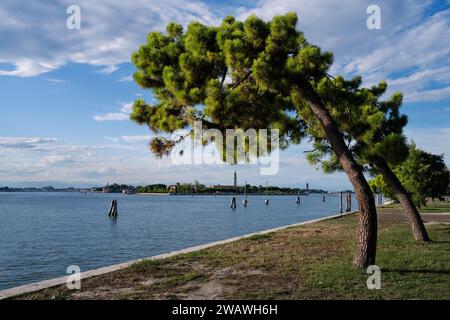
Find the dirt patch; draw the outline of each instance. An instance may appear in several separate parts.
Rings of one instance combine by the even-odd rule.
[[[184,299],[191,300],[217,300],[224,299],[223,295],[224,289],[224,288],[223,284],[219,281],[215,280],[211,280],[201,285],[199,289],[195,291],[190,293],[186,296],[185,295]]]
[[[114,288],[110,286],[102,286],[104,287],[99,287],[94,290],[84,291],[80,291],[76,292],[71,295],[71,299],[80,300],[100,300],[111,299],[112,295],[123,294],[128,294],[132,292],[135,288],[131,287],[125,288]]]

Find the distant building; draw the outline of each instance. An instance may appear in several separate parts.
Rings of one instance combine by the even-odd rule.
[[[105,187],[103,187],[102,192],[105,193],[111,193],[111,189],[109,185],[109,181]]]
[[[47,186],[42,189],[46,192],[50,192],[55,191],[54,187],[52,186]]]
[[[237,191],[238,187],[237,182],[237,174],[235,170],[234,174],[233,185],[219,185],[221,184],[216,185],[212,185],[211,188],[217,190],[232,190]]]
[[[171,193],[177,193],[177,185],[171,185],[167,187],[168,191]]]
[[[129,189],[124,189],[122,190],[122,194],[128,194],[126,195],[132,194],[136,194],[136,189],[132,188],[127,188]]]

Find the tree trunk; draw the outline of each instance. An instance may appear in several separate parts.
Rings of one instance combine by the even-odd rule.
[[[402,206],[405,214],[410,223],[413,235],[416,241],[428,241],[430,240],[421,217],[417,209],[412,200],[411,196],[401,183],[385,161],[381,159],[377,159],[374,164],[389,185]]]
[[[356,246],[356,250],[353,261],[354,266],[360,268],[366,268],[367,266],[375,264],[377,235],[377,218],[375,201],[371,189],[364,176],[361,168],[357,163],[344,141],[343,137],[330,113],[323,103],[318,94],[308,81],[299,87],[305,98],[308,101],[312,111],[321,124],[332,148],[355,190],[359,208],[359,226]]]

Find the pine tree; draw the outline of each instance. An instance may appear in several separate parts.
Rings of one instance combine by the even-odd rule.
[[[142,88],[150,88],[157,103],[153,105],[141,100],[136,101],[131,118],[138,123],[148,125],[151,130],[163,134],[172,133],[179,129],[190,129],[195,120],[201,120],[205,128],[217,129],[223,132],[229,128],[279,129],[282,148],[292,143],[299,143],[306,130],[313,139],[326,139],[330,145],[336,158],[354,186],[359,205],[359,227],[356,250],[353,263],[357,267],[363,268],[375,263],[377,232],[376,207],[370,187],[363,175],[363,171],[346,144],[335,120],[319,93],[319,84],[325,78],[333,60],[333,55],[307,42],[302,32],[297,30],[297,14],[289,13],[266,22],[252,15],[243,22],[237,21],[232,17],[226,17],[219,27],[205,26],[197,22],[190,23],[185,32],[179,24],[171,23],[167,26],[167,34],[152,31],[143,45],[131,57],[137,68],[134,79]],[[159,156],[167,155],[184,137],[172,138],[161,136],[153,139],[150,145],[153,152]]]
[[[383,81],[371,88],[361,88],[361,77],[356,77],[349,81],[341,77],[333,78],[326,76],[319,84],[319,93],[335,117],[351,151],[362,167],[374,174],[381,174],[392,192],[399,201],[410,224],[414,238],[418,241],[430,241],[423,222],[410,194],[402,184],[391,168],[404,161],[408,155],[408,147],[403,133],[403,129],[407,123],[407,117],[399,111],[402,104],[403,96],[399,93],[394,93],[388,101],[383,101],[379,98],[387,91],[387,84]],[[332,153],[328,143],[325,139],[316,139],[315,148],[308,156],[310,162],[321,165],[326,172],[342,169],[338,162]]]

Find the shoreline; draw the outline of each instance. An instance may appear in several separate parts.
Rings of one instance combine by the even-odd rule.
[[[13,193],[16,194],[20,193],[55,194],[62,194],[60,193],[69,194],[95,194],[104,195],[108,194],[115,195],[131,195],[129,196],[138,195],[160,195],[164,196],[171,195],[177,196],[175,195],[192,195],[196,196],[205,195],[213,196],[218,195],[240,195],[244,196],[244,192],[238,192],[237,194],[233,192],[206,193],[144,193],[138,193],[124,194],[119,192],[117,193],[108,192],[110,193],[98,192],[91,192],[69,191],[14,191],[0,191],[0,194],[9,194]],[[321,195],[338,195],[340,192],[322,192],[324,193],[316,192],[311,192],[308,194],[304,193],[300,193],[300,196]],[[297,196],[299,193],[270,193],[269,191],[268,196]],[[247,193],[247,196],[258,195],[265,195],[265,191],[261,193]],[[351,194],[355,194],[352,191]]]
[[[232,192],[220,192],[216,193],[142,193],[128,194],[131,195],[153,195],[176,196],[204,196],[202,195],[209,196],[245,196],[245,194],[241,192],[236,193]],[[339,192],[332,192],[322,193],[316,192],[318,193],[299,193],[301,194],[295,193],[268,193],[267,196],[291,196],[295,197],[299,195],[302,196],[320,195],[324,196],[331,195],[339,195]],[[267,194],[264,192],[260,193],[247,193],[247,196],[264,196]],[[351,192],[352,196],[355,193]],[[108,194],[114,194],[113,192]]]
[[[237,241],[255,236],[271,233],[290,228],[314,223],[326,220],[330,220],[357,213],[359,210],[349,212],[345,212],[317,219],[310,220],[297,223],[274,228],[217,241],[183,249],[148,257],[132,260],[125,262],[81,272],[81,280],[102,275],[127,268],[136,263],[144,261],[150,261],[166,259],[181,254],[190,253],[217,246]],[[6,299],[43,290],[65,284],[71,275],[67,275],[27,284],[6,289],[0,291],[0,300]],[[388,203],[382,204],[387,205]]]

